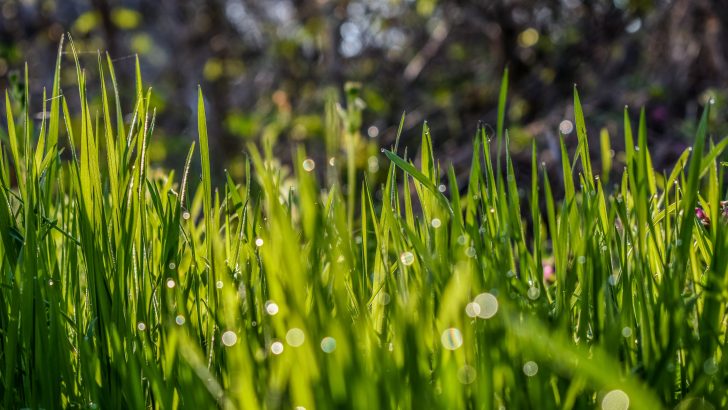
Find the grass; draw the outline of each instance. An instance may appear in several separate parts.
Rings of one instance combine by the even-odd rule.
[[[728,138],[715,145],[708,138],[706,106],[692,149],[684,152],[671,174],[655,172],[648,149],[643,112],[634,133],[629,113],[624,114],[625,171],[611,172],[610,135],[600,135],[601,172],[592,167],[584,117],[576,90],[573,97],[578,148],[571,157],[562,142],[562,173],[546,172],[533,148],[531,186],[517,186],[504,119],[508,73],[502,83],[496,136],[481,128],[475,136],[470,178],[461,190],[452,167],[442,168],[433,155],[431,133],[424,125],[419,162],[394,146],[382,152],[389,164],[386,182],[378,187],[356,170],[354,157],[361,121],[356,110],[327,110],[329,149],[343,167],[315,163],[299,148],[292,176],[286,176],[269,147],[248,146],[246,181],[228,180],[213,187],[202,90],[198,108],[199,143],[191,146],[183,171],[164,173],[151,167],[145,151],[153,135],[155,116],[138,70],[132,121],[124,122],[111,60],[99,56],[99,104],[89,105],[84,71],[76,59],[80,109],[72,117],[59,80],[60,52],[55,77],[41,125],[31,120],[27,83],[22,101],[5,100],[7,133],[2,141],[0,205],[0,405],[4,408],[358,408],[500,408],[707,409],[728,406],[726,359],[726,281],[728,277],[728,239],[720,202],[724,184],[721,157]],[[555,198],[550,180],[564,187],[564,198]],[[328,177],[323,187],[316,176],[323,166]],[[61,160],[62,147],[70,151],[71,160]]]

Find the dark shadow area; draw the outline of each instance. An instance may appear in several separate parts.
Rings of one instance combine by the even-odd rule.
[[[205,91],[213,154],[235,175],[242,174],[241,155],[245,142],[269,138],[285,160],[293,150],[283,142],[304,141],[313,148],[323,145],[325,103],[328,97],[342,102],[345,81],[361,82],[360,100],[365,104],[361,132],[384,146],[392,143],[402,110],[408,112],[403,143],[413,149],[418,145],[422,121],[429,121],[439,159],[470,163],[470,144],[479,120],[494,127],[499,83],[504,66],[511,70],[507,119],[514,151],[528,151],[531,139],[536,137],[543,161],[552,162],[560,123],[572,117],[572,86],[578,84],[596,148],[600,127],[608,128],[619,158],[623,107],[645,107],[656,168],[670,165],[691,140],[701,105],[712,95],[718,101],[711,129],[723,136],[728,74],[728,7],[719,0],[615,0],[611,1],[539,0],[489,1],[379,0],[363,1],[241,0],[150,1],[134,0],[4,0],[0,6],[0,89],[22,90],[22,63],[28,61],[35,110],[44,85],[50,87],[56,49],[62,34],[70,31],[92,86],[96,80],[97,50],[109,52],[121,82],[123,101],[133,101],[134,57],[138,54],[145,83],[153,86],[152,105],[157,107],[157,132],[149,151],[153,160],[178,167],[196,134],[195,115],[197,84]],[[71,57],[64,58],[64,89],[70,93],[76,76]]]

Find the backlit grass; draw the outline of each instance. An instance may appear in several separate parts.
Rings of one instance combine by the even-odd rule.
[[[615,409],[722,408],[728,405],[725,349],[728,241],[721,202],[724,172],[720,160],[728,139],[713,143],[706,128],[709,106],[705,108],[692,149],[685,151],[669,175],[654,171],[648,148],[644,112],[634,124],[625,109],[623,134],[627,166],[623,172],[611,173],[610,135],[600,136],[601,169],[592,166],[584,118],[576,89],[574,95],[577,150],[570,156],[562,142],[562,172],[546,172],[533,149],[530,186],[518,186],[510,154],[505,114],[507,75],[503,79],[495,136],[481,128],[475,136],[470,177],[459,186],[452,166],[443,167],[433,155],[431,134],[425,124],[417,159],[395,146],[386,148],[378,159],[389,168],[381,186],[357,170],[355,159],[360,123],[357,111],[330,108],[326,116],[328,143],[335,165],[312,162],[300,148],[289,176],[267,145],[247,147],[246,180],[213,183],[202,91],[198,109],[198,143],[191,145],[184,169],[164,173],[151,166],[145,151],[154,134],[155,113],[138,69],[134,106],[121,108],[111,60],[99,55],[100,96],[88,96],[85,73],[77,59],[79,111],[71,113],[57,71],[48,96],[30,102],[27,85],[22,102],[5,97],[6,125],[0,160],[0,406],[4,408],[351,408]],[[565,194],[555,198],[551,183],[557,180]],[[30,111],[48,112],[40,122],[31,120]]]

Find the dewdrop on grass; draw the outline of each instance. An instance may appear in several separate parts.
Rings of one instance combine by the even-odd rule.
[[[328,353],[332,353],[336,348],[336,340],[332,337],[324,337],[322,340],[320,345],[323,352]]]
[[[565,120],[561,121],[559,125],[559,130],[561,134],[566,135],[570,134],[573,130],[573,124],[571,121],[565,119]]]
[[[375,156],[370,156],[367,161],[368,169],[369,173],[375,173],[379,171],[380,167],[378,158]]]
[[[275,341],[277,342],[272,343],[270,348],[272,353],[275,355],[279,355],[283,352],[284,348],[284,345],[279,341]]]
[[[236,344],[237,340],[237,336],[235,332],[229,330],[225,332],[224,332],[222,336],[222,342],[225,346],[230,347]]]
[[[602,410],[628,410],[630,402],[629,397],[624,391],[616,389],[609,392],[604,396],[602,400],[601,405]]]
[[[415,261],[415,257],[412,252],[406,251],[401,254],[400,257],[401,262],[406,266],[412,265]]]
[[[314,170],[315,166],[315,162],[310,158],[308,158],[304,160],[302,164],[303,169],[307,172],[310,172]]]
[[[267,314],[271,316],[275,316],[279,311],[279,306],[274,302],[269,300],[265,302],[265,309]]]
[[[444,348],[448,350],[455,350],[462,346],[463,342],[463,338],[462,334],[460,330],[456,328],[448,328],[442,333],[441,338],[441,342]]]
[[[458,370],[457,377],[459,382],[466,385],[474,382],[477,376],[476,369],[472,366],[468,365],[464,365]]]
[[[535,376],[538,372],[538,365],[536,362],[532,361],[527,361],[523,366],[523,371],[526,376],[531,377]]]
[[[529,299],[534,300],[538,299],[540,295],[540,289],[537,287],[532,286],[532,287],[529,288],[527,292],[527,295]]]
[[[285,338],[288,345],[294,347],[298,347],[304,344],[305,339],[305,335],[302,329],[296,328],[291,328],[286,334]]]
[[[492,318],[496,314],[498,310],[498,303],[497,299],[493,294],[489,293],[481,293],[474,298],[474,303],[476,303],[480,308],[479,312],[476,314],[479,318],[486,319]]]
[[[472,318],[478,317],[481,311],[481,308],[479,304],[474,302],[471,302],[466,305],[465,309],[466,315]]]

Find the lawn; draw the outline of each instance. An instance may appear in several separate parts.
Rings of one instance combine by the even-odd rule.
[[[602,133],[597,150],[591,149],[577,89],[573,91],[577,149],[570,153],[561,137],[561,169],[543,168],[534,143],[529,184],[518,185],[510,153],[505,111],[509,77],[503,75],[496,128],[481,127],[475,136],[469,179],[457,181],[453,167],[436,160],[426,123],[416,157],[396,145],[384,148],[378,158],[387,178],[380,185],[357,166],[357,112],[331,106],[326,115],[327,134],[336,148],[328,163],[316,162],[298,147],[291,167],[274,158],[271,145],[247,146],[244,181],[212,180],[204,100],[200,89],[197,120],[199,141],[191,146],[183,169],[164,171],[150,163],[145,151],[154,136],[155,110],[138,69],[134,106],[122,107],[111,60],[100,54],[98,67],[82,67],[76,59],[78,92],[60,83],[60,52],[54,82],[43,99],[29,100],[26,76],[25,97],[12,101],[5,92],[6,119],[0,156],[0,408],[226,408],[314,408],[651,409],[708,409],[728,407],[725,343],[728,264],[723,154],[728,138],[713,139],[707,128],[710,104],[705,107],[691,148],[684,152],[669,174],[654,170],[649,150],[644,112],[637,118],[624,111],[625,170],[612,170],[612,135]],[[87,88],[84,69],[100,70],[101,83]],[[65,97],[78,98],[73,114]],[[46,112],[38,122],[29,113]]]

